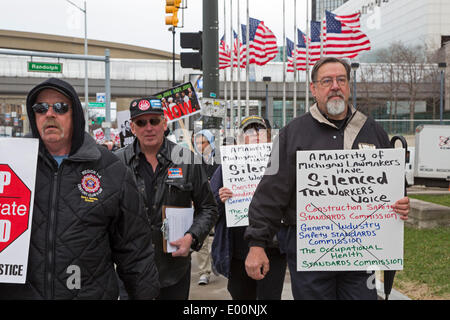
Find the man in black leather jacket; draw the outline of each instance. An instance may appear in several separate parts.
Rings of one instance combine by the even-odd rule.
[[[161,289],[158,299],[188,299],[189,295],[191,260],[190,253],[191,249],[198,251],[214,225],[218,216],[216,203],[200,158],[196,158],[192,152],[173,143],[163,136],[167,126],[161,103],[156,97],[150,97],[133,100],[130,105],[131,128],[136,137],[134,143],[116,152],[117,156],[133,171],[137,182],[138,188],[144,200],[145,207],[152,229],[151,233],[155,250],[156,262],[159,274]],[[171,243],[177,250],[171,254],[163,252],[162,215],[163,205],[181,207],[191,207],[193,203],[194,216],[192,225],[183,237]]]
[[[133,299],[152,299],[160,292],[148,222],[143,212],[138,191],[131,172],[107,149],[96,144],[93,138],[84,132],[85,124],[82,107],[77,94],[70,84],[59,79],[51,78],[32,88],[27,98],[27,111],[33,137],[40,139],[37,169],[32,226],[26,284],[0,284],[0,299],[118,299],[118,289],[115,268]]]

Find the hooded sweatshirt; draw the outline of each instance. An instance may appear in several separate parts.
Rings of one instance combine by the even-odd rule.
[[[203,156],[203,158],[207,164],[213,164],[213,158],[215,154],[215,142],[214,144],[215,137],[211,132],[210,130],[204,129],[195,134],[194,143],[194,147],[196,152],[201,155]],[[200,136],[202,135],[208,140],[210,147],[211,152],[209,154],[205,155],[199,150],[198,151],[197,145],[195,142],[198,136]]]

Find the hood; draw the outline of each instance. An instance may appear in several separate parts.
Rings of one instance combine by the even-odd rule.
[[[84,115],[81,103],[75,90],[70,84],[60,79],[54,78],[50,78],[34,87],[28,94],[26,104],[28,117],[33,137],[41,139],[36,125],[35,116],[32,107],[39,93],[44,89],[53,89],[58,91],[69,97],[72,102],[72,112],[73,128],[72,143],[70,155],[74,154],[80,147],[84,143],[85,123]],[[41,145],[44,146],[43,142]]]
[[[195,143],[195,139],[198,137],[196,136],[202,135],[207,139],[210,145],[211,149],[211,155],[214,155],[215,153],[215,145],[214,140],[215,142],[215,137],[210,130],[205,129],[196,133],[194,139],[194,145],[195,151],[199,154],[201,154],[197,148],[196,144]]]

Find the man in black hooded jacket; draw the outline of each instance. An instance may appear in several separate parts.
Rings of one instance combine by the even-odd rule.
[[[139,194],[131,172],[110,152],[95,143],[94,139],[84,132],[85,122],[80,101],[73,87],[65,81],[53,78],[43,82],[32,89],[27,98],[27,111],[33,137],[40,139],[32,227],[26,284],[0,284],[0,299],[118,299],[118,290],[115,267],[132,299],[151,299],[158,295],[159,289],[158,274],[155,265],[148,221],[142,211]]]

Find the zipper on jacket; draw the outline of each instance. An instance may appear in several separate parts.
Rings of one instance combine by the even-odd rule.
[[[52,195],[51,202],[47,240],[48,238],[47,258],[46,279],[46,287],[47,289],[45,294],[47,299],[54,299],[54,269],[55,247],[55,238],[56,216],[56,212],[58,184],[58,176],[59,168],[53,175]]]

